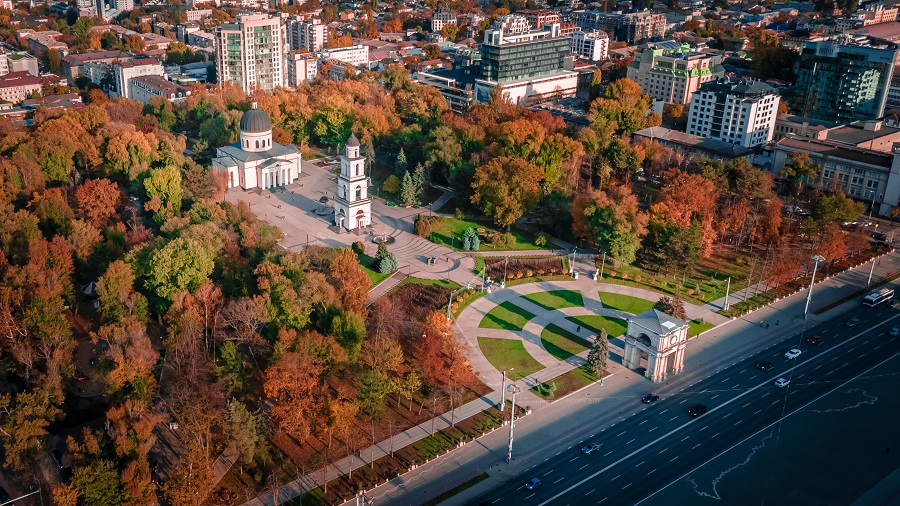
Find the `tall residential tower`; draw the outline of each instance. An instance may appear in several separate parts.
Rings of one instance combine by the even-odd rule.
[[[278,17],[272,17],[266,14],[240,14],[235,23],[224,24],[215,32],[216,62],[219,82],[230,82],[238,84],[248,93],[257,90],[271,90],[285,85],[285,73],[286,39],[284,21]]]

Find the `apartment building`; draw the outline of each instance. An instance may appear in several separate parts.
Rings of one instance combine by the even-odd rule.
[[[872,25],[896,21],[898,10],[896,7],[890,8],[885,8],[881,3],[867,5],[865,9],[861,9],[849,16],[835,20],[836,25],[836,29],[840,32]]]
[[[627,77],[641,85],[645,93],[657,100],[669,103],[689,104],[693,93],[699,89],[701,85],[724,76],[725,70],[722,64],[722,55],[711,52],[696,51],[687,44],[674,41],[665,41],[656,43],[650,43],[640,48],[627,69]]]
[[[0,52],[0,76],[13,72],[20,72],[24,71],[33,76],[39,76],[39,71],[38,62],[36,58],[27,52],[22,51],[20,52]]]
[[[347,47],[321,50],[317,53],[320,59],[334,59],[358,67],[368,67],[369,61],[369,47],[364,45],[355,45]]]
[[[457,15],[452,9],[438,9],[433,14],[431,20],[431,32],[438,32],[442,31],[443,27],[448,24],[457,24]]]
[[[604,12],[596,8],[591,8],[581,11],[575,11],[570,14],[570,21],[584,30],[601,30],[605,32],[616,41],[623,41],[630,45],[634,45],[652,41],[660,40],[665,36],[666,20],[664,15],[645,11],[634,13]]]
[[[113,79],[115,84],[115,91],[111,93],[111,97],[120,96],[126,98],[132,98],[129,83],[132,79],[142,76],[157,76],[164,80],[166,75],[163,65],[155,58],[147,57],[140,58],[136,57],[123,61],[114,63],[112,66]]]
[[[572,40],[572,52],[593,61],[605,60],[608,56],[609,42],[609,37],[605,32],[598,30],[583,31],[577,28],[570,36]]]
[[[751,79],[726,77],[703,84],[693,95],[690,105],[688,117],[687,133],[731,143],[750,148],[766,145],[772,138],[780,97],[773,87],[761,81]]]
[[[287,60],[288,85],[294,87],[300,86],[303,83],[312,81],[318,73],[318,57],[310,53],[303,53],[289,52]]]
[[[535,9],[531,10],[520,10],[516,11],[516,14],[523,16],[531,23],[533,29],[537,30],[543,28],[546,24],[561,23],[562,21],[559,12],[548,9]]]
[[[129,97],[143,104],[148,104],[150,100],[156,97],[162,97],[171,102],[175,103],[183,101],[190,95],[190,91],[186,88],[177,84],[173,83],[158,75],[146,75],[133,78],[129,82],[129,89],[128,93]]]
[[[327,41],[327,27],[317,18],[304,19],[302,16],[292,16],[286,19],[287,38],[289,50],[298,50],[305,49],[311,52],[316,52],[324,49]]]
[[[839,36],[825,41],[807,42],[801,51],[800,60],[797,65],[797,82],[792,91],[791,108],[800,115],[821,120],[845,122],[876,119],[883,115],[892,78],[897,54],[897,45],[857,39],[846,36]]]
[[[257,90],[272,90],[285,84],[286,29],[282,19],[265,14],[239,14],[235,23],[225,23],[215,31],[215,44],[218,80],[222,83],[227,82],[238,84],[248,93]]]

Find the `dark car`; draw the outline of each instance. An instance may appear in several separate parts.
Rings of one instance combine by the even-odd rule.
[[[527,482],[525,486],[527,490],[532,491],[540,487],[541,485],[541,481],[537,478],[533,478]]]
[[[650,404],[659,400],[659,395],[653,394],[651,393],[646,395],[641,399],[643,403],[648,404]]]
[[[601,444],[597,442],[591,442],[584,447],[581,450],[584,454],[589,455],[601,449]]]
[[[697,404],[691,408],[688,412],[689,416],[693,417],[697,417],[706,413],[708,409],[705,405],[701,404]]]
[[[852,328],[860,323],[860,318],[854,316],[845,322],[845,326],[850,327]]]
[[[813,335],[815,336],[811,336],[806,339],[806,342],[810,344],[815,345],[819,344],[822,340],[822,337],[817,335]]]
[[[771,369],[774,365],[770,362],[764,361],[756,363],[756,367],[757,369],[763,371]]]

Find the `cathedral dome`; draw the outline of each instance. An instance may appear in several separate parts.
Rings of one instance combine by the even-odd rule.
[[[346,143],[347,148],[348,147],[359,147],[360,143],[355,134],[351,133],[351,135],[348,139]]]
[[[240,121],[240,131],[244,133],[266,133],[272,131],[272,125],[269,117],[267,113],[257,108],[257,104],[254,102],[251,109],[244,113]]]

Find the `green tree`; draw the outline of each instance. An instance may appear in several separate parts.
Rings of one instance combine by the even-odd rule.
[[[182,236],[174,239],[152,254],[147,275],[147,287],[160,297],[171,302],[173,296],[178,292],[193,292],[208,280],[214,269],[216,251],[192,238]]]
[[[400,187],[400,199],[402,204],[408,206],[417,205],[417,190],[411,174],[407,170],[404,174]]]
[[[229,403],[229,426],[230,430],[229,447],[232,453],[237,456],[236,461],[241,467],[241,472],[243,475],[243,466],[251,464],[265,442],[263,434],[263,428],[258,416],[248,410],[242,402],[234,400]]]
[[[330,329],[336,340],[346,351],[350,362],[355,363],[359,356],[360,350],[366,336],[365,320],[354,312],[345,311],[337,315],[332,319]]]
[[[594,340],[591,345],[589,353],[586,360],[588,364],[596,375],[601,376],[606,371],[609,357],[609,344],[607,331],[602,328],[600,333]]]
[[[117,506],[127,502],[128,496],[124,491],[120,476],[111,461],[105,460],[98,460],[86,466],[77,467],[73,472],[72,481],[79,493],[85,504],[101,506]]]
[[[793,85],[796,78],[794,71],[795,63],[799,60],[800,56],[797,52],[779,45],[760,48],[754,51],[753,60],[752,76],[759,79],[778,79]]]
[[[134,291],[134,275],[130,265],[121,260],[116,260],[110,264],[105,273],[98,279],[96,288],[100,304],[100,310],[104,323],[116,323],[126,316],[133,315],[140,321],[146,321],[148,309],[146,297]]]
[[[182,203],[181,172],[177,167],[170,166],[151,170],[148,177],[143,181],[149,201],[145,204],[145,208],[154,212],[154,220],[158,223],[164,223],[170,218],[180,214]]]
[[[408,164],[407,159],[403,148],[401,147],[396,159],[395,163],[394,168],[396,174],[407,174]]]
[[[788,182],[795,194],[798,194],[804,185],[814,181],[818,178],[821,168],[819,164],[812,162],[807,152],[794,152],[789,155],[788,162],[779,173],[779,177]]]
[[[220,358],[215,368],[215,372],[224,389],[228,395],[237,395],[243,392],[249,380],[249,372],[244,366],[244,360],[236,345],[231,341],[227,341],[219,348]]]
[[[473,194],[471,198],[472,203],[479,205],[486,214],[491,215],[498,225],[509,227],[526,212],[532,210],[537,205],[540,195],[540,184],[543,179],[543,169],[520,158],[499,157],[476,169],[474,181],[472,182]]]
[[[383,413],[385,405],[385,397],[395,390],[395,384],[389,379],[385,373],[377,370],[365,370],[358,376],[357,385],[357,398],[360,408],[370,416],[376,419],[380,418]]]
[[[589,100],[592,101],[600,96],[602,92],[602,73],[599,68],[594,70],[590,86],[589,95]]]
[[[400,180],[394,175],[390,175],[385,181],[382,188],[386,193],[394,194],[396,195],[400,190]]]
[[[829,223],[833,223],[837,224],[855,220],[862,214],[865,207],[863,203],[855,201],[841,194],[827,195],[820,198],[813,207],[813,217],[819,222],[824,224]]]
[[[412,175],[412,182],[415,194],[415,198],[416,204],[420,204],[424,201],[426,186],[426,180],[424,167],[419,163]]]

